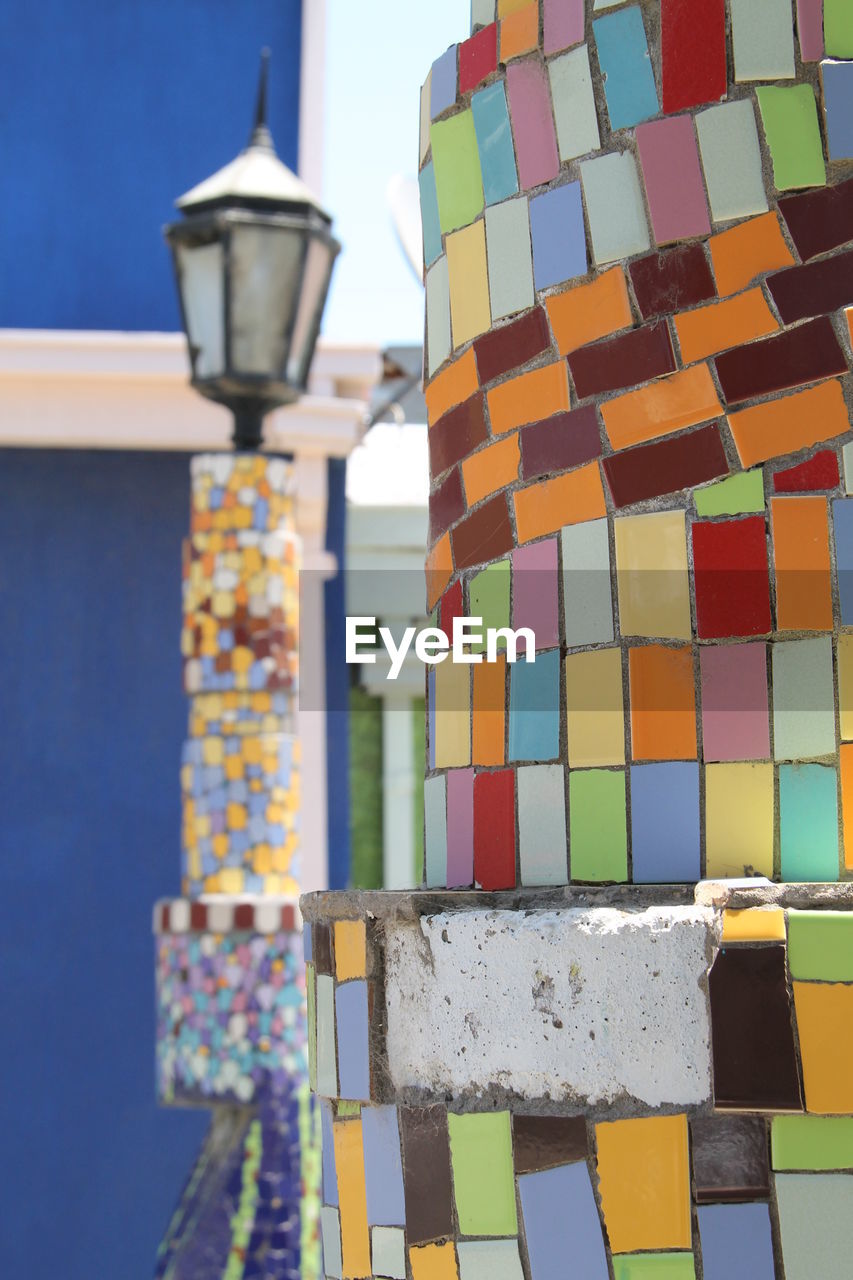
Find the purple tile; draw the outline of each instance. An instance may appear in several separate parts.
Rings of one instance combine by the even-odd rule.
[[[339,1202],[333,1135],[333,1124],[331,1107],[328,1101],[320,1099],[322,1143],[322,1175],[323,1201],[326,1205],[337,1206]]]
[[[558,568],[557,539],[552,539],[515,549],[512,555],[513,628],[528,627],[534,631],[537,649],[551,648],[559,643],[558,608],[559,603],[557,577]]]
[[[779,206],[797,250],[804,261],[850,242],[853,238],[853,177],[844,182],[780,199]]]
[[[820,61],[824,54],[823,15],[823,0],[796,0],[797,25],[802,61]]]
[[[580,182],[576,181],[552,189],[530,200],[530,220],[534,267],[534,281],[537,289],[541,290],[585,274],[587,270],[586,240]]]
[[[544,54],[549,55],[570,47],[583,41],[584,35],[584,0],[543,0],[544,34]]]
[[[560,166],[547,75],[543,64],[537,58],[512,62],[507,69],[507,84],[512,124],[521,186],[525,189],[550,181],[558,174]]]
[[[396,1106],[366,1107],[361,1110],[366,1186],[367,1218],[369,1226],[405,1226],[405,1210],[400,1140]]]
[[[708,646],[700,647],[700,668],[701,672],[703,753],[706,762],[718,762],[769,759],[770,752],[766,646],[762,641],[747,644]]]
[[[590,396],[633,386],[675,370],[676,366],[668,326],[664,320],[654,324],[636,328],[618,336],[576,350],[569,355],[568,362],[579,400]]]
[[[556,415],[542,422],[530,425],[521,431],[522,478],[526,481],[551,473],[561,472],[597,458],[602,453],[597,413],[594,405],[587,406]]]
[[[821,317],[773,337],[730,350],[717,357],[715,364],[724,396],[729,405],[848,372],[847,361],[828,317]]]
[[[340,1096],[345,1099],[365,1101],[370,1099],[369,1044],[368,1031],[368,990],[366,981],[360,979],[337,984],[335,991],[335,1001],[340,1091]]]
[[[457,45],[452,45],[432,64],[431,79],[431,96],[430,111],[432,120],[455,104],[457,95]]]
[[[643,318],[647,319],[676,312],[715,297],[715,284],[703,246],[699,244],[678,246],[663,253],[654,253],[632,263],[629,270],[637,302]]]
[[[515,321],[495,328],[475,341],[474,347],[480,383],[484,386],[505,373],[523,365],[548,349],[552,343],[546,315],[543,307],[535,307]]]
[[[473,797],[474,769],[454,769],[447,772],[447,888],[459,888],[472,886],[474,881],[473,862]]]
[[[636,135],[655,239],[660,244],[710,233],[710,225],[692,118],[689,114],[638,125]]]
[[[768,277],[767,285],[784,324],[793,324],[800,320],[830,313],[853,303],[853,251],[848,251],[835,257],[783,270]]]
[[[728,464],[718,424],[710,425],[679,436],[620,452],[605,459],[602,464],[615,505],[622,507],[689,488],[727,474]]]

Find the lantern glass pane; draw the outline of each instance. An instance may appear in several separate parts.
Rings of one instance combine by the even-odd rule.
[[[304,244],[302,231],[264,226],[238,225],[232,231],[231,252],[231,367],[235,372],[266,376],[272,379],[281,379],[286,361],[288,344],[294,311],[298,302]]]
[[[312,239],[309,245],[300,300],[292,337],[286,375],[287,381],[302,388],[306,382],[326,299],[334,256],[329,246],[321,240]]]
[[[177,246],[178,273],[195,378],[208,378],[221,375],[224,370],[224,292],[223,249],[220,241],[196,246],[181,244]]]

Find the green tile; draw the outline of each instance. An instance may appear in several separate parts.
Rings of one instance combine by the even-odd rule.
[[[461,1235],[466,1236],[514,1236],[518,1230],[509,1111],[494,1114],[449,1115],[448,1120],[456,1204]]]
[[[781,1171],[798,1170],[831,1171],[853,1169],[853,1117],[827,1117],[807,1115],[774,1116],[771,1131],[771,1152],[773,1169]]]
[[[613,1255],[614,1280],[695,1280],[695,1268],[693,1253],[652,1253],[632,1255]]]
[[[627,878],[627,845],[626,788],[624,771],[590,770],[571,772],[569,781],[570,865],[572,880],[600,882],[605,881],[625,882]]]
[[[357,1101],[346,1100],[340,1099],[337,1104],[337,1114],[338,1118],[358,1117],[361,1113],[361,1103]]]
[[[470,645],[469,651],[473,653],[485,651],[486,647],[485,633],[488,628],[507,628],[510,624],[510,560],[503,560],[491,565],[473,577],[469,583],[469,604],[467,617],[471,618],[482,617],[483,643]],[[498,644],[498,651],[506,651],[506,642],[502,639]]]
[[[803,84],[790,87],[764,86],[755,89],[768,144],[772,156],[775,186],[779,190],[826,185],[826,170],[814,91],[810,85]]]
[[[826,52],[828,57],[848,59],[853,58],[853,6],[849,0],[824,0],[824,28]]]
[[[792,978],[803,980],[821,980],[837,982],[853,982],[853,912],[788,911],[788,954]]]
[[[764,512],[765,506],[762,469],[739,473],[694,492],[696,511],[699,516],[708,517],[723,515],[732,515],[755,512]]]
[[[484,201],[481,170],[472,111],[467,110],[431,126],[431,143],[440,221],[442,232],[448,232],[468,225],[483,211]]]

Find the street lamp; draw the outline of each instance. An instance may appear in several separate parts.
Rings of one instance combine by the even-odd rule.
[[[164,233],[171,247],[191,365],[191,383],[204,395],[227,406],[234,413],[234,446],[240,450],[255,450],[261,445],[263,417],[274,408],[295,401],[304,393],[339,244],[331,234],[331,219],[313,194],[278,158],[266,120],[267,83],[269,50],[263,50],[254,127],[247,147],[236,159],[175,201],[184,218],[166,227]]]

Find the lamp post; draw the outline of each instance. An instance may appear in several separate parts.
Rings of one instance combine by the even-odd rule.
[[[254,124],[248,146],[230,163],[176,200],[183,219],[164,228],[171,249],[191,363],[192,383],[201,394],[230,408],[234,416],[234,445],[237,450],[254,450],[261,446],[263,417],[274,408],[296,401],[304,393],[329,288],[333,264],[341,247],[331,233],[331,219],[306,185],[278,158],[267,122],[268,49],[263,51]]]

